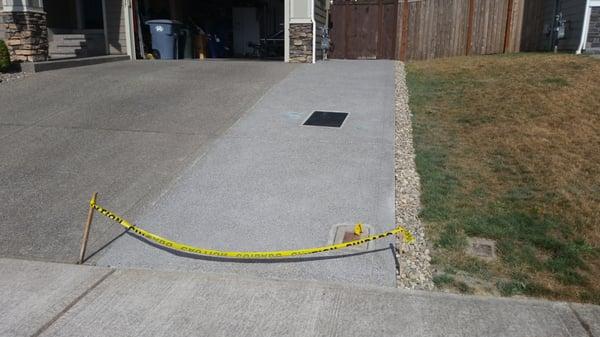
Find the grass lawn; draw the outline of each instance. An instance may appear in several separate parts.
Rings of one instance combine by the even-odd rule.
[[[497,56],[465,57],[408,63],[407,67],[414,132],[417,168],[421,177],[423,210],[421,215],[434,246],[433,263],[436,270],[434,281],[438,287],[470,293],[498,294],[508,296],[519,294],[565,300],[600,303],[600,59],[564,54],[516,54]],[[465,250],[469,236],[496,240],[498,258],[493,262],[467,256]]]

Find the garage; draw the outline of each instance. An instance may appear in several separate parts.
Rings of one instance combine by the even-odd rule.
[[[241,59],[274,60],[289,62],[312,63],[323,58],[326,42],[328,9],[330,2],[326,0],[93,0],[60,0],[52,1],[32,0],[25,2],[14,0],[0,0],[0,35],[10,42],[8,46],[12,61],[41,62],[53,59],[64,59],[94,57],[101,55],[126,55],[133,59]],[[160,51],[164,40],[156,41],[151,26],[146,23],[159,19],[157,31],[169,36],[170,57]]]
[[[174,59],[227,59],[236,58],[274,60],[284,60],[285,26],[284,0],[209,0],[205,1],[183,0],[166,1],[162,0],[140,0],[134,10],[134,19],[137,23],[135,28],[136,50],[139,58],[165,58],[161,53],[161,47],[154,43],[152,35],[157,33],[156,29],[164,29],[162,25],[172,25],[173,33],[178,36],[173,39],[176,51],[173,56]],[[151,24],[158,21],[157,25]]]

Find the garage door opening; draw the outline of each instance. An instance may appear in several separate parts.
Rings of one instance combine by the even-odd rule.
[[[152,20],[173,20],[179,34],[173,38],[175,45],[174,59],[221,59],[238,58],[272,60],[284,60],[284,0],[207,0],[203,1],[191,0],[138,0],[134,5],[134,24],[136,51],[139,58],[161,58],[159,47],[152,44],[152,31],[146,22]]]

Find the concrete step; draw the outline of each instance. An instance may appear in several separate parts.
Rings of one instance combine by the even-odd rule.
[[[69,53],[78,50],[86,49],[85,46],[81,47],[65,47],[49,46],[49,53]]]
[[[87,43],[86,41],[72,41],[68,42],[66,41],[60,42],[53,41],[49,42],[49,47],[52,48],[77,48],[84,47],[88,44]]]
[[[51,55],[51,60],[42,62],[31,62],[21,63],[20,66],[21,70],[27,72],[38,72],[68,68],[92,65],[111,62],[124,61],[129,60],[129,56],[125,55],[108,55],[87,57],[83,57],[77,54],[77,58],[69,57],[70,58],[58,56],[56,59]]]
[[[507,299],[400,290],[392,288],[345,285],[321,282],[268,280],[240,276],[147,270],[125,270],[9,259],[0,259],[0,307],[4,310],[0,324],[0,334],[7,337],[32,335],[49,337],[74,336],[199,336],[357,336],[397,337],[442,336],[509,336],[514,337],[565,336],[600,337],[600,306],[533,300]]]
[[[84,34],[53,34],[52,37],[52,39],[56,41],[61,40],[63,41],[68,40],[84,40],[86,39],[86,35]]]
[[[56,54],[50,53],[49,55],[49,59],[51,60],[66,59],[71,58],[75,58],[79,56],[75,54]]]

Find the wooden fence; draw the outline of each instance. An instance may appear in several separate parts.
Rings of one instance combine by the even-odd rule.
[[[397,0],[395,4],[396,18],[382,23],[384,34],[379,30],[371,29],[362,33],[364,42],[366,34],[376,41],[382,41],[392,36],[394,40],[393,46],[394,54],[383,57],[405,60],[417,60],[464,55],[491,54],[520,51],[524,49],[534,49],[539,29],[524,29],[523,20],[525,12],[539,9],[540,0],[510,0]],[[345,17],[351,18],[352,22],[343,22],[342,9],[347,13],[349,8],[354,8],[353,13],[361,13],[357,6],[373,6],[373,0],[336,0],[332,6],[332,16],[338,17],[338,26],[334,23],[332,29],[332,43],[342,45],[347,50],[360,50],[362,46],[349,44],[353,39],[346,36],[351,30],[349,26],[361,26],[355,15]],[[341,55],[339,50],[332,56],[339,58],[364,58],[351,52]],[[389,11],[384,2],[380,0],[380,11]],[[539,23],[535,22],[526,24],[537,27]],[[389,42],[381,48],[389,48]],[[370,11],[366,7],[365,14]]]

